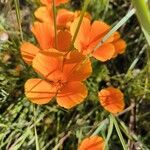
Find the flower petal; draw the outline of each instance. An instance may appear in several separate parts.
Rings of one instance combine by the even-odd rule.
[[[60,9],[59,11],[58,9],[57,18],[57,26],[60,28],[66,28],[67,27],[67,23],[71,22],[72,20],[73,22],[74,17],[74,13],[65,9]]]
[[[115,52],[115,46],[114,48],[113,44],[107,43],[105,44],[104,44],[98,48],[94,53],[93,51],[93,57],[94,57],[99,60],[103,62],[109,60],[114,56]]]
[[[99,100],[101,104],[104,108],[105,109],[110,112],[113,113],[118,113],[122,111],[123,111],[123,110],[125,106],[123,93],[120,90],[113,87],[109,87],[104,89],[103,89],[99,92],[98,96],[99,94]]]
[[[67,77],[67,81],[82,81],[88,78],[92,72],[92,69],[90,60],[88,59],[80,53],[77,51],[72,51],[67,57],[65,61],[64,67],[63,68],[63,72]]]
[[[32,102],[38,104],[45,104],[47,103],[55,96],[56,92],[56,88],[49,83],[44,80],[36,78],[35,79],[31,79],[27,80],[27,82],[25,84],[25,94],[28,99]]]
[[[32,44],[28,42],[24,42],[21,44],[20,51],[21,49],[21,54],[24,60],[27,64],[31,64],[33,59],[40,50],[40,49],[35,46]]]
[[[113,43],[115,47],[115,55],[124,53],[124,52],[126,48],[126,42],[122,39],[120,39],[118,40]]]
[[[67,31],[63,30],[60,30],[58,33],[58,49],[59,51],[63,51],[64,52],[69,51],[69,49],[71,45],[71,37],[72,39],[70,32],[66,30]]]
[[[85,85],[83,83],[79,82],[68,82],[57,95],[57,102],[60,106],[65,108],[68,109],[69,109],[77,105],[82,102],[87,95],[87,89]]]
[[[34,57],[33,63],[32,65],[36,72],[37,72],[42,75],[42,76],[48,80],[56,82],[58,80],[60,80],[62,73],[61,74],[62,67],[62,63],[63,55],[59,54],[61,53],[57,53],[41,52],[43,53],[38,53],[35,58]]]
[[[31,28],[31,30],[35,36],[39,44],[42,49],[48,49],[53,47],[54,43],[54,32],[53,28],[50,24],[43,22],[44,23],[38,22],[36,21]]]
[[[40,20],[40,21],[45,22],[52,24],[54,22],[52,21],[53,15],[52,10],[50,8],[42,6],[43,7],[39,7],[34,13],[35,17]]]
[[[81,143],[78,149],[79,150],[103,150],[104,148],[104,139],[102,137],[98,136],[92,136],[88,138],[85,138]]]
[[[88,18],[84,17],[83,19],[78,33],[74,44],[75,48],[79,50],[80,51],[84,50],[87,45],[89,44],[89,40],[90,36],[89,37],[90,33],[90,29],[91,25],[90,24],[90,20]],[[74,36],[75,32],[79,22],[79,17],[75,19],[71,25],[70,29],[72,37]]]
[[[110,26],[105,23],[101,21],[94,21],[91,27],[90,38],[90,43],[91,43],[98,40],[98,39],[102,39],[100,38],[109,31],[110,27]]]

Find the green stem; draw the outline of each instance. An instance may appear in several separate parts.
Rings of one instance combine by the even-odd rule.
[[[80,18],[76,29],[72,40],[71,47],[70,49],[72,50],[74,46],[74,43],[78,34],[80,28],[84,15],[84,14],[87,9],[88,5],[90,1],[91,0],[85,0],[85,2],[83,8],[81,12]]]
[[[19,1],[18,0],[14,0],[15,8],[17,20],[20,32],[21,39],[23,42],[23,35],[21,23],[20,10],[19,5]]]
[[[55,0],[52,0],[53,6],[53,16],[54,26],[55,40],[55,47],[57,50],[58,46],[58,41],[57,34],[57,30],[56,17],[56,11]]]
[[[39,142],[37,133],[36,124],[36,110],[35,105],[33,105],[33,109],[34,117],[34,128],[35,138],[36,146],[36,150],[40,150],[39,146]]]

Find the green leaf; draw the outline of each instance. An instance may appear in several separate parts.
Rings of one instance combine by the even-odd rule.
[[[148,5],[148,3],[144,0],[132,0],[132,2],[136,10],[136,12],[137,16],[142,28],[142,30],[146,38],[149,45],[150,45],[150,11]]]
[[[115,126],[117,133],[119,137],[119,138],[124,150],[127,150],[127,145],[126,147],[125,141],[120,130],[118,123],[116,119],[113,115],[110,115],[112,120],[113,120],[113,122]]]

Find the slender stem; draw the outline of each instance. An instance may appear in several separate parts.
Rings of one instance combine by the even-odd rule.
[[[33,105],[33,109],[34,117],[34,128],[35,138],[36,146],[36,150],[40,150],[39,145],[38,137],[36,127],[36,114],[35,105]]]
[[[55,0],[52,0],[53,6],[53,16],[54,26],[55,40],[55,47],[57,50],[58,46],[58,41],[57,34],[57,30],[56,17],[56,11]]]
[[[90,1],[91,0],[85,0],[85,2],[82,10],[81,13],[78,24],[73,37],[70,49],[72,50],[74,46],[74,43],[78,34],[80,28],[84,15],[84,14],[87,9],[88,5]]]
[[[20,11],[19,4],[19,0],[14,0],[15,7],[17,20],[20,32],[21,39],[23,42],[23,35],[21,23]]]

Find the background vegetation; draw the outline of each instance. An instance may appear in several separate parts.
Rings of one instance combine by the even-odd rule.
[[[110,85],[120,88],[125,94],[126,108],[129,108],[126,112],[118,117],[120,123],[119,125],[123,133],[124,140],[128,143],[129,149],[150,149],[150,132],[150,110],[149,112],[150,104],[150,49],[142,32],[138,21],[135,15],[130,18],[119,30],[123,39],[125,39],[127,43],[127,48],[125,53],[117,57],[116,59],[103,63],[93,60],[94,71],[91,77],[85,82],[89,88],[89,94],[84,103],[68,111],[58,106],[55,101],[49,104],[40,106],[35,105],[29,102],[24,95],[24,84],[27,79],[35,76],[35,72],[28,66],[24,63],[20,55],[19,48],[21,40],[20,37],[20,28],[22,28],[24,40],[35,42],[35,40],[29,28],[34,20],[34,11],[39,5],[39,1],[29,0],[20,0],[19,10],[20,16],[17,21],[16,12],[16,8],[15,1],[9,0],[10,1],[1,0],[0,5],[0,150],[18,150],[16,149],[31,150],[37,149],[38,144],[40,150],[62,149],[65,150],[75,150],[82,139],[92,134],[98,127],[103,120],[109,115],[99,104],[97,96],[97,92],[101,89]],[[101,19],[113,26],[127,14],[127,13],[132,7],[130,0],[92,0],[88,8],[94,19]],[[117,134],[115,130],[113,130],[108,146],[110,150],[119,150],[123,149]],[[72,0],[66,7],[73,10],[81,9],[83,1]],[[107,122],[105,122],[105,126],[103,126],[99,133],[105,138],[108,132],[109,126]],[[17,25],[21,22],[21,26]]]

